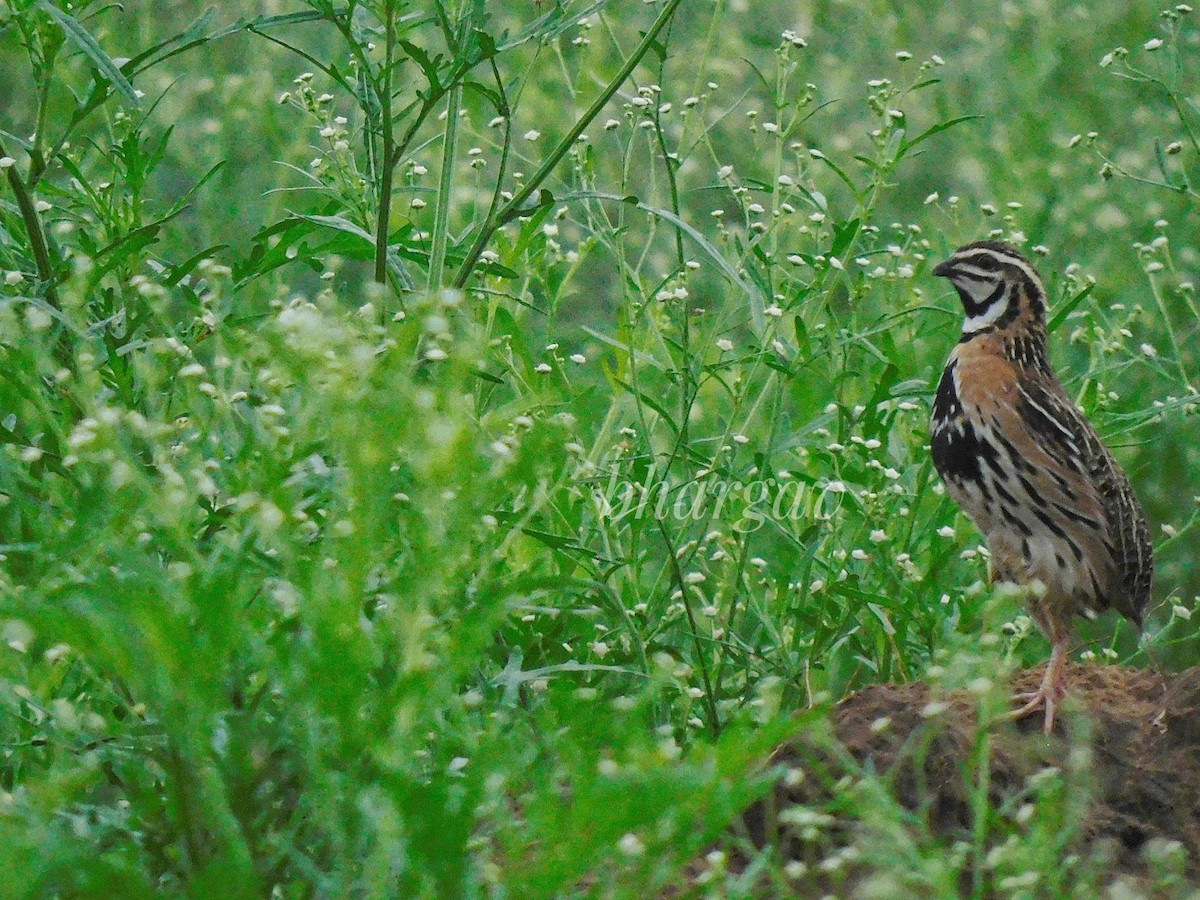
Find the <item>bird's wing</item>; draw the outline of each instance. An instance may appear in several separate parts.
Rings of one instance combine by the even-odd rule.
[[[1053,464],[1059,475],[1064,475],[1079,499],[1072,508],[1082,515],[1101,513],[1106,533],[1105,546],[1113,564],[1113,580],[1098,599],[1106,606],[1112,605],[1141,627],[1150,599],[1153,567],[1152,550],[1145,518],[1126,474],[1103,443],[1092,425],[1070,400],[1058,382],[1026,381],[1021,384],[1019,401],[1021,418]]]

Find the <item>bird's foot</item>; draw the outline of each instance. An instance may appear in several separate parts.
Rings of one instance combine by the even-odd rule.
[[[1005,718],[1012,721],[1018,721],[1044,709],[1044,733],[1048,735],[1052,733],[1056,712],[1066,693],[1065,679],[1052,668],[1048,672],[1037,691],[1017,694],[1013,699],[1022,705],[1006,714]]]
[[[1044,723],[1044,730],[1047,735],[1052,732],[1055,716],[1057,701],[1053,693],[1042,690],[1036,692],[1022,693],[1014,696],[1014,700],[1018,702],[1024,701],[1023,705],[1018,708],[1007,713],[1005,718],[1012,721],[1018,721],[1044,709],[1045,716]]]

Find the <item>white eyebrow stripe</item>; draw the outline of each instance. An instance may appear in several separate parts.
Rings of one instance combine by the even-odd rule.
[[[967,260],[982,255],[990,256],[1004,265],[1010,265],[1019,269],[1027,278],[1035,283],[1040,283],[1040,279],[1032,267],[1026,260],[1010,254],[989,248],[977,248],[964,252],[962,261],[954,263],[955,268],[988,277],[996,277],[996,272],[986,272],[971,265]]]
[[[1013,258],[1009,258],[1008,262],[1021,270],[1029,280],[1036,284],[1040,284],[1040,279],[1037,274],[1027,262]]]
[[[1002,297],[993,303],[984,312],[974,316],[967,317],[964,321],[962,332],[966,334],[971,334],[991,326],[1007,312],[1009,304],[1009,295],[1006,291]]]

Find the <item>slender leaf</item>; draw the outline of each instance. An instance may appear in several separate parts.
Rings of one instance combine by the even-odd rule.
[[[1090,283],[1075,295],[1069,298],[1056,309],[1047,326],[1048,332],[1052,333],[1063,323],[1069,314],[1077,308],[1080,304],[1095,288],[1095,283]]]
[[[630,203],[637,208],[677,227],[694,242],[728,279],[745,294],[750,304],[751,321],[757,337],[764,331],[765,301],[762,292],[742,277],[731,262],[693,226],[667,210],[647,205],[636,198],[602,192],[577,192],[562,197],[566,200],[599,199]]]
[[[140,101],[133,87],[112,58],[102,49],[92,34],[79,23],[76,19],[60,9],[48,0],[39,0],[38,6],[50,15],[59,25],[65,34],[93,63],[102,75],[126,100],[131,106],[140,107]]]
[[[933,136],[957,125],[970,120],[985,118],[980,115],[964,115],[956,117],[935,125],[908,141],[901,144],[901,153],[905,152]]]

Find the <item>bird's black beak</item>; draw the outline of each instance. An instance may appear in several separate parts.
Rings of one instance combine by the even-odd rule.
[[[935,267],[932,271],[932,275],[939,277],[952,277],[954,270],[950,260],[946,260]]]

